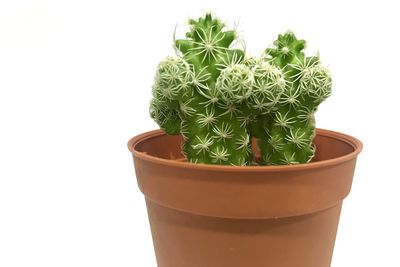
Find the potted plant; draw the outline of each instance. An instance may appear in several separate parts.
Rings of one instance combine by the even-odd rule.
[[[157,260],[159,267],[266,267],[325,267],[330,265],[342,202],[350,190],[357,157],[362,147],[361,141],[344,134],[315,128],[314,114],[319,104],[331,94],[331,77],[328,70],[322,65],[318,56],[305,56],[305,41],[297,39],[292,32],[282,33],[262,57],[248,57],[244,50],[231,45],[239,37],[235,30],[227,30],[222,22],[206,13],[205,17],[189,21],[190,28],[185,38],[173,41],[177,56],[164,59],[157,68],[149,114],[159,125],[161,129],[138,135],[129,141],[128,146],[133,156],[138,185],[145,196]]]

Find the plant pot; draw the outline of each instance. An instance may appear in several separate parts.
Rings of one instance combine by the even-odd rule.
[[[283,166],[251,166],[241,167],[184,163],[180,149],[182,140],[181,136],[169,136],[159,130],[148,132],[137,136],[129,141],[128,146],[133,155],[135,169],[139,187],[145,196],[158,267],[330,267],[342,202],[350,190],[357,157],[362,148],[362,143],[354,137],[331,131],[318,129],[315,141],[317,152],[313,162],[306,164]]]

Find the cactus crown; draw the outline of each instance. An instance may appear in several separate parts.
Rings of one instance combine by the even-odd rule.
[[[181,134],[184,138],[182,150],[188,161],[195,163],[241,165],[261,164],[266,165],[307,163],[312,159],[315,150],[312,143],[315,133],[315,125],[314,114],[319,104],[331,94],[331,80],[329,71],[322,66],[318,56],[306,57],[303,51],[306,44],[304,40],[298,40],[292,32],[279,35],[273,46],[265,50],[265,54],[258,58],[246,57],[244,49],[232,48],[233,42],[239,38],[235,30],[227,30],[224,23],[207,13],[204,18],[189,21],[190,30],[186,34],[186,39],[174,40],[177,56],[165,58],[158,66],[153,87],[153,96],[150,106],[150,115],[167,134]],[[256,138],[261,155],[259,159],[255,161],[252,149],[252,138]]]

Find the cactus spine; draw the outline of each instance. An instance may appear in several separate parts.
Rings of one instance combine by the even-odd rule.
[[[302,51],[305,45],[304,41],[296,39],[291,32],[279,37],[275,43],[276,47],[266,50],[268,57],[258,58],[246,58],[244,50],[230,48],[237,37],[236,31],[225,30],[224,23],[208,14],[203,18],[189,21],[190,31],[186,33],[186,39],[176,40],[174,44],[178,55],[165,59],[158,66],[153,87],[153,98],[150,105],[150,116],[169,134],[182,134],[184,141],[182,151],[189,161],[194,163],[248,165],[253,162],[251,143],[252,137],[257,138],[261,153],[261,164],[291,164],[307,162],[313,155],[312,139],[315,131],[313,115],[317,107],[330,93],[330,77],[328,71],[320,66],[318,57],[305,57]]]

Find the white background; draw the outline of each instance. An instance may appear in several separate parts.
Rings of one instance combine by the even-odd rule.
[[[400,22],[396,1],[244,1],[155,1],[113,0],[23,1],[1,0],[0,5],[0,267],[61,266],[129,266],[156,267],[143,196],[137,188],[131,156],[125,144],[130,137],[157,127],[147,114],[155,66],[162,58],[173,54],[172,34],[176,24],[182,25],[189,17],[196,17],[210,10],[231,25],[240,20],[239,29],[251,54],[258,55],[272,42],[278,33],[291,29],[301,38],[307,39],[310,54],[320,51],[322,60],[331,70],[334,82],[334,94],[320,108],[317,117],[317,126],[357,136],[366,145],[359,159],[352,192],[344,204],[332,266],[337,267],[371,266],[400,267],[400,218],[399,132],[395,129],[399,122],[399,26]]]

